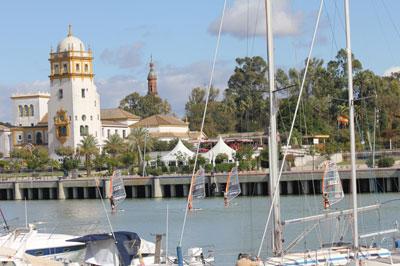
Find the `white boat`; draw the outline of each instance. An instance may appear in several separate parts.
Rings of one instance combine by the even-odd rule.
[[[11,250],[19,250],[23,249],[23,253],[27,255],[46,258],[66,262],[78,260],[86,247],[83,243],[66,241],[76,237],[72,235],[60,234],[39,233],[33,224],[26,228],[19,228],[0,236],[0,247]]]
[[[71,241],[85,243],[87,246],[83,262],[89,264],[107,266],[113,266],[117,265],[126,266],[138,266],[145,265],[149,266],[154,265],[177,265],[177,258],[172,256],[164,257],[166,256],[161,256],[156,260],[156,245],[139,237],[136,233],[124,231],[118,231],[111,234],[93,234],[80,237],[71,240]],[[185,259],[184,265],[193,266],[210,265],[214,260],[213,256],[204,257],[202,248],[192,248],[188,250],[188,255]],[[159,260],[159,264],[154,262]]]

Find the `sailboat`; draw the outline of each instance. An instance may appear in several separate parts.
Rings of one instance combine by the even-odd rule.
[[[114,172],[110,179],[110,200],[112,209],[114,210],[125,200],[126,196],[125,186],[124,185],[122,176],[121,178],[121,173],[119,170],[115,171]]]
[[[356,265],[365,261],[369,265],[382,265],[377,262],[391,257],[390,250],[374,247],[359,247],[358,212],[380,208],[379,204],[358,208],[357,203],[357,194],[355,152],[354,102],[352,72],[352,57],[350,37],[349,4],[349,0],[344,0],[345,6],[346,30],[347,63],[349,106],[350,114],[349,118],[350,122],[351,183],[352,191],[352,202],[353,208],[348,210],[329,212],[308,217],[281,221],[280,212],[279,188],[280,174],[278,166],[277,126],[276,119],[277,112],[275,90],[275,82],[273,52],[273,34],[271,22],[271,0],[265,0],[267,31],[268,65],[269,94],[270,104],[269,159],[270,165],[269,180],[272,202],[262,241],[264,239],[270,215],[273,214],[272,246],[273,256],[263,261],[258,257],[257,262],[251,262],[248,257],[239,255],[237,265],[252,265],[256,263],[262,265],[346,265],[352,263]],[[352,245],[339,245],[323,246],[319,249],[303,252],[292,253],[288,251],[314,229],[314,225],[307,229],[284,249],[283,244],[283,226],[288,224],[315,221],[317,225],[320,221],[350,215],[353,222],[353,240]],[[334,164],[328,164],[328,168],[325,174],[323,201],[325,210],[343,198],[343,193],[338,175],[336,173]],[[300,98],[311,54],[311,50],[307,60],[306,69],[300,91]],[[322,0],[317,21],[318,25],[323,4]],[[294,124],[293,120],[288,142],[289,143]],[[315,40],[316,28],[314,34],[311,48]],[[262,247],[262,242],[258,254],[259,257]],[[298,109],[296,106],[295,117]],[[388,260],[393,265],[392,259]]]
[[[226,188],[225,187],[224,198],[224,205],[227,207],[231,201],[235,198],[240,195],[241,191],[238,174],[238,170],[235,166],[229,173],[227,177]]]
[[[200,169],[192,176],[191,181],[188,197],[188,209],[191,211],[196,210],[200,210],[198,209],[194,209],[193,206],[193,199],[201,199],[205,197],[205,172],[204,170],[201,166]]]
[[[329,209],[333,205],[339,202],[344,198],[344,194],[342,185],[339,174],[337,168],[336,163],[332,161],[327,161],[323,164],[325,164],[325,170],[322,179],[322,189],[323,205],[324,209]]]

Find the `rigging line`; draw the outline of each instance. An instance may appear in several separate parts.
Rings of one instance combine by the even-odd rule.
[[[214,75],[215,67],[218,53],[223,23],[226,7],[227,0],[224,0],[220,24],[219,27],[216,46],[215,48],[210,77],[209,83],[207,88],[206,97],[205,107],[204,110],[202,120],[200,131],[200,135],[197,146],[192,174],[193,177],[195,175],[196,169],[199,153],[201,141],[201,137],[203,133],[204,126],[208,103],[209,101],[209,97],[212,84]],[[179,246],[182,246],[183,237],[188,213],[188,204],[189,202],[186,203],[184,219],[182,227],[181,234],[179,242]],[[191,183],[189,193],[191,193],[192,189],[192,185]]]
[[[99,195],[103,208],[105,214],[107,219],[108,224],[110,228],[111,232],[112,235],[114,240],[116,241],[116,236],[115,238],[114,232],[109,216],[106,208],[104,202],[102,194],[99,187],[99,183],[96,183],[96,187],[98,191]],[[98,182],[97,178],[96,181],[97,182]]]
[[[332,35],[332,43],[335,47],[337,52],[339,49],[337,43],[337,41],[335,37],[334,28],[334,24],[332,24],[329,14],[328,10],[325,3],[324,4],[324,8],[325,12],[324,12],[327,18],[330,28]],[[333,46],[331,49],[331,53],[332,55]]]
[[[336,13],[341,26],[344,34],[345,30],[345,28],[343,18],[340,16],[341,12],[338,12],[339,9],[337,5],[337,1],[333,0],[335,8],[335,13]]]
[[[260,8],[261,0],[258,0],[257,8],[255,16],[255,21],[253,34],[252,38],[251,49],[251,53],[249,54],[253,54],[254,50],[255,39],[257,28],[258,23],[259,13]]]
[[[385,10],[388,15],[389,19],[392,24],[393,28],[394,26],[395,31],[400,39],[400,31],[398,27],[397,27],[389,10],[387,6],[383,0],[381,0],[381,4],[383,5]]]
[[[371,0],[372,4],[374,8],[373,8],[375,12],[374,13],[378,22],[378,24],[380,28],[384,41],[388,49],[388,53],[390,54],[391,58],[398,58],[397,56],[395,57],[392,50],[391,46],[386,34],[385,33],[382,23],[381,19],[377,11],[378,8],[375,2],[375,0]]]
[[[303,92],[308,69],[310,62],[313,49],[315,42],[323,5],[324,0],[322,0],[320,5],[316,23],[311,44],[309,53],[307,59],[306,67],[304,73],[296,106],[293,119],[290,130],[286,145],[286,147],[282,161],[278,177],[276,181],[275,180],[276,184],[279,184],[282,174],[285,160],[286,160],[288,148],[290,144],[291,137],[293,132],[295,122]],[[257,256],[259,257],[260,255],[263,244],[267,231],[269,220],[270,220],[273,208],[273,204],[276,198],[277,192],[280,186],[275,186],[275,190],[272,195],[273,195],[269,212],[262,237]]]

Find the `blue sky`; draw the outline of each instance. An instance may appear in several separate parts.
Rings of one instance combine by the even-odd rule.
[[[107,1],[24,1],[15,0],[0,2],[0,48],[3,52],[0,62],[0,121],[12,121],[10,94],[17,92],[27,92],[48,90],[49,56],[50,47],[56,47],[58,42],[66,36],[68,23],[73,25],[73,33],[94,50],[96,82],[102,99],[101,107],[115,107],[124,96],[135,91],[144,94],[146,90],[146,79],[150,54],[154,58],[159,78],[158,86],[161,96],[170,102],[175,113],[183,116],[185,103],[192,87],[207,85],[209,78],[210,66],[216,42],[216,32],[224,0],[189,1],[185,0]],[[400,32],[400,17],[396,15],[400,10],[400,0],[351,0],[352,45],[354,54],[364,63],[364,67],[381,74],[393,67],[400,66]],[[264,0],[228,0],[214,85],[223,90],[235,66],[234,58],[242,56],[265,55],[265,38],[263,34],[264,16]],[[275,43],[276,65],[282,68],[301,67],[307,53],[320,0],[274,0],[273,16],[276,35]],[[344,47],[343,0],[326,0],[314,55],[328,60],[336,54],[337,48]]]

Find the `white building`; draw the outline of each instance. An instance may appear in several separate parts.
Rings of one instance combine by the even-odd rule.
[[[164,141],[169,141],[178,138],[184,140],[197,140],[200,136],[200,132],[196,131],[189,131],[189,123],[181,120],[180,119],[170,115],[154,115],[149,117],[148,117],[141,120],[137,123],[129,127],[132,129],[139,128],[143,128],[147,129],[151,137]],[[205,135],[203,134],[202,138],[205,138]]]
[[[58,44],[56,52],[51,51],[49,60],[51,69],[50,74],[50,99],[48,103],[48,133],[49,139],[48,144],[50,154],[54,154],[54,150],[63,145],[77,148],[83,138],[88,135],[92,135],[101,140],[100,99],[97,89],[94,83],[93,62],[93,57],[90,49],[86,50],[82,41],[73,35],[70,25],[68,35]]]
[[[2,153],[4,158],[5,156],[6,158],[10,156],[11,146],[11,133],[10,128],[7,127],[3,125],[0,125],[0,153]]]
[[[38,124],[44,117],[47,113],[48,107],[48,102],[50,98],[50,94],[46,92],[40,92],[36,93],[32,93],[14,94],[10,97],[13,101],[13,113],[15,114],[14,119],[14,125],[19,126],[25,127],[34,126]]]

